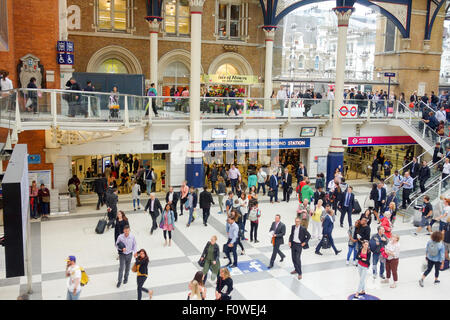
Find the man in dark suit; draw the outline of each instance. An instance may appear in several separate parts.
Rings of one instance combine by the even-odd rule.
[[[300,161],[299,166],[296,172],[297,183],[298,183],[304,180],[304,178],[308,176],[307,173],[307,171],[302,162],[301,163]]]
[[[410,163],[409,170],[411,178],[413,178],[413,191],[417,190],[416,189],[416,183],[417,179],[414,179],[418,176],[420,167],[418,163],[417,162],[417,158],[415,157],[414,156],[411,165]]]
[[[200,193],[199,202],[200,208],[202,209],[204,226],[207,226],[207,221],[210,214],[210,210],[211,204],[215,204],[213,200],[212,195],[207,189],[207,186],[204,186],[204,190]]]
[[[430,169],[427,165],[427,163],[424,159],[424,161],[422,161],[422,165],[419,170],[418,173],[418,177],[420,189],[421,193],[423,193],[427,190],[425,190],[425,185],[426,181],[430,178]]]
[[[216,184],[217,180],[218,182],[218,171],[216,165],[217,164],[213,164],[210,175],[210,179],[212,188],[212,193],[216,192],[217,195]]]
[[[286,168],[282,177],[283,198],[283,201],[289,202],[290,195],[289,191],[291,191],[288,189],[292,188],[292,175],[290,174],[288,169]]]
[[[380,182],[377,187],[376,193],[375,204],[374,210],[377,211],[378,214],[383,214],[384,212],[383,210],[386,204],[386,196],[387,198],[386,189],[382,186],[384,185]]]
[[[349,185],[346,192],[342,194],[342,195],[339,202],[339,206],[341,213],[340,222],[340,226],[343,227],[343,223],[345,214],[347,214],[348,217],[349,229],[352,225],[352,220],[351,216],[354,209],[355,198],[353,193],[352,192],[353,188]]]
[[[292,259],[295,269],[290,274],[298,274],[298,280],[302,279],[301,260],[301,254],[303,249],[308,249],[308,243],[311,237],[310,233],[301,225],[301,220],[298,216],[295,220],[295,225],[293,225],[291,229],[291,233],[289,239],[289,246],[291,249]]]
[[[105,201],[104,197],[107,187],[107,181],[105,177],[105,174],[99,174],[97,179],[94,182],[94,190],[97,194],[98,196],[98,200],[96,210],[100,210],[100,206],[103,206]]]
[[[278,202],[278,178],[276,175],[276,170],[271,176],[269,182],[269,191],[273,191],[274,195],[272,196],[270,196],[270,202],[273,203],[273,198],[275,198],[275,201]]]
[[[284,260],[285,256],[281,250],[280,251],[280,246],[285,243],[284,242],[284,236],[286,232],[286,228],[284,224],[280,221],[281,217],[278,213],[275,217],[275,221],[271,224],[270,232],[273,232],[272,240],[273,246],[273,252],[271,257],[270,264],[268,267],[269,269],[273,267],[275,259],[277,254],[279,254],[281,258],[280,263]]]
[[[327,209],[327,214],[324,219],[323,222],[323,227],[322,232],[323,236],[322,239],[317,246],[315,250],[315,253],[319,255],[323,255],[320,251],[321,248],[323,244],[324,238],[328,238],[330,244],[334,251],[337,256],[342,250],[337,250],[335,246],[334,241],[332,237],[332,233],[334,225],[334,217],[333,219],[334,211],[331,209]]]
[[[153,221],[152,226],[150,233],[151,234],[153,234],[153,231],[157,229],[157,221],[156,223],[157,218],[162,211],[163,210],[159,200],[156,198],[155,193],[151,193],[148,201],[145,207],[144,211],[150,210],[149,211],[149,212]]]
[[[174,191],[173,187],[172,186],[169,188],[169,192],[167,192],[166,197],[166,203],[170,204],[172,209],[174,213],[174,218],[176,222],[178,217],[177,212],[177,204],[179,197],[179,193],[175,192]]]
[[[377,157],[374,157],[374,160],[372,164],[371,181],[369,182],[373,182],[374,177],[380,179],[380,176],[378,172],[379,163]]]

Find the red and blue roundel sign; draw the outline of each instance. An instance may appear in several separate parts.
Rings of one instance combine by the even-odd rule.
[[[341,118],[356,118],[357,116],[358,111],[357,109],[357,105],[343,105],[339,110],[339,114]]]

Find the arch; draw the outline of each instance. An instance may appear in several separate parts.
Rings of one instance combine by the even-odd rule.
[[[253,75],[253,70],[249,62],[241,55],[236,53],[228,52],[229,53],[224,53],[216,57],[210,65],[208,70],[208,74],[215,74],[218,68],[222,65],[227,63],[232,65],[238,70],[239,74],[244,75]]]
[[[404,38],[409,38],[410,32],[411,9],[412,5],[412,0],[384,0],[380,1],[376,0],[357,0],[356,3],[369,7],[375,7],[383,15],[391,20],[399,30],[403,37]],[[290,0],[291,4],[284,8],[275,16],[273,25],[277,25],[286,15],[298,8],[306,5],[320,2],[331,1],[329,0],[298,0],[300,1]],[[281,0],[277,1],[281,3]],[[264,9],[262,13],[265,13]]]
[[[143,74],[142,68],[136,56],[132,52],[125,48],[120,46],[114,45],[110,45],[99,50],[93,54],[87,65],[86,72],[96,72],[98,70],[105,60],[112,59],[116,59],[123,63],[127,69],[129,74]]]
[[[428,0],[427,9],[427,16],[425,32],[425,40],[430,40],[431,36],[432,29],[436,18],[441,8],[447,0],[442,0],[438,3],[435,3],[435,1]],[[446,12],[447,14],[448,7],[446,8]]]
[[[165,69],[171,64],[175,62],[180,62],[184,64],[189,71],[190,71],[191,60],[189,51],[182,49],[177,49],[170,51],[165,54],[159,59],[158,64],[158,83],[163,83],[164,73]],[[202,66],[200,66],[202,75],[204,72]]]

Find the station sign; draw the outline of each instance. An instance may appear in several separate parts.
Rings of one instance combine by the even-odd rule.
[[[416,144],[416,141],[412,137],[408,136],[372,136],[368,137],[348,137],[348,147],[355,146],[363,146],[384,145],[399,145]]]
[[[387,77],[394,77],[397,75],[394,73],[389,73],[388,72],[384,73],[384,76]]]
[[[70,65],[74,65],[74,43],[70,41],[58,41],[57,44],[57,63],[60,64]]]
[[[219,151],[250,150],[266,150],[287,149],[310,148],[310,138],[294,138],[292,139],[282,139],[260,140],[256,139],[242,140],[204,140],[202,143],[202,147],[203,151]]]
[[[339,116],[342,118],[357,118],[358,112],[358,106],[353,104],[345,104],[347,105],[343,105],[339,110]]]

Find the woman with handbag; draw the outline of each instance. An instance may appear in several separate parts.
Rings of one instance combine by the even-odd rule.
[[[392,272],[394,282],[389,286],[394,289],[398,280],[398,276],[397,272],[399,261],[399,256],[400,248],[399,241],[400,237],[393,233],[389,242],[384,249],[385,254],[387,255],[386,260],[385,269],[386,267],[386,279],[382,280],[381,283],[389,283]]]
[[[203,279],[204,275],[202,271],[198,271],[195,275],[193,280],[189,282],[188,287],[190,291],[187,300],[191,300],[195,295],[198,300],[205,300],[206,298],[206,287],[205,287]]]
[[[361,248],[358,252],[357,256],[358,262],[358,270],[360,277],[360,279],[358,289],[354,297],[355,299],[359,299],[360,295],[365,295],[365,285],[366,279],[370,264],[371,256],[371,252],[369,246],[369,241],[365,240],[364,240]]]
[[[203,281],[205,282],[207,278],[208,271],[211,270],[211,280],[214,282],[219,273],[220,267],[220,258],[219,253],[220,255],[219,247],[216,242],[217,242],[217,236],[213,235],[206,245],[200,258],[199,262],[198,262],[201,267],[203,267],[203,275],[204,273]]]
[[[38,219],[39,216],[38,211],[38,194],[39,190],[37,186],[36,181],[32,181],[32,185],[30,187],[30,214],[32,218],[37,219]]]
[[[229,272],[228,268],[224,268],[220,269],[220,275],[217,280],[215,295],[216,300],[231,300],[231,293],[233,289],[233,281],[230,276],[230,272]]]
[[[132,183],[133,183],[132,188],[132,193],[133,207],[135,212],[136,210],[136,203],[137,201],[138,210],[141,210],[140,203],[141,188],[139,184],[137,182],[135,178]]]
[[[142,291],[146,292],[149,294],[149,298],[152,299],[153,291],[154,290],[149,290],[143,287],[144,284],[148,276],[148,267],[149,259],[147,254],[145,250],[143,249],[142,249],[137,252],[137,255],[135,263],[132,268],[132,272],[137,272],[137,288],[138,300],[142,300]]]
[[[40,209],[41,219],[43,220],[47,220],[49,219],[49,215],[50,197],[50,193],[48,188],[46,188],[44,184],[41,184],[40,189],[38,192],[39,203]]]
[[[174,229],[174,222],[175,218],[174,217],[174,213],[170,204],[168,203],[167,203],[164,208],[163,213],[161,216],[160,224],[160,228],[163,229],[163,234],[165,241],[164,247],[168,245],[171,246],[172,232]],[[167,232],[169,235],[169,245],[167,242]]]

